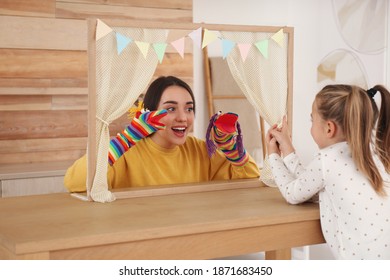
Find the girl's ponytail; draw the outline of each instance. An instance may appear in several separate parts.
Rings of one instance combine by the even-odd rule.
[[[384,194],[383,189],[383,180],[374,160],[372,154],[373,133],[378,115],[378,110],[372,96],[372,91],[365,91],[359,87],[355,86],[351,86],[350,93],[346,96],[346,101],[343,120],[344,133],[351,150],[352,157],[359,170],[364,174],[365,174],[373,187],[378,194]]]
[[[381,103],[377,125],[375,140],[376,151],[385,168],[386,172],[390,173],[390,131],[389,127],[390,123],[390,92],[384,87],[380,85],[377,85],[368,91],[372,91],[371,90],[380,92],[381,96]]]

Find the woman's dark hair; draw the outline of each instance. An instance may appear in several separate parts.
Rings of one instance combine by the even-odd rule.
[[[191,97],[193,102],[193,109],[195,114],[195,99],[192,90],[188,84],[182,80],[176,77],[172,76],[161,76],[152,82],[147,90],[143,100],[145,109],[152,111],[157,110],[161,97],[163,93],[168,87],[173,86],[178,86],[183,88],[187,90]]]

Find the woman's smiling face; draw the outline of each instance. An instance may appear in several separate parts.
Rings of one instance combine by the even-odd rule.
[[[189,92],[185,88],[178,86],[168,86],[162,94],[157,110],[165,109],[169,113],[160,121],[166,125],[166,130],[156,131],[151,137],[154,142],[164,148],[170,149],[185,143],[187,135],[193,129],[194,115],[194,102]]]

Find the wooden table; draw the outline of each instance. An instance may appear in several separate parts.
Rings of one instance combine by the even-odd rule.
[[[319,217],[319,208],[317,204],[290,205],[285,202],[277,189],[262,186],[258,180],[247,180],[193,185],[187,185],[180,188],[166,187],[158,188],[151,192],[124,190],[116,193],[118,199],[111,203],[84,202],[65,193],[0,199],[0,259],[204,259],[217,258],[266,251],[266,259],[287,259],[291,257],[290,248],[325,242],[321,231]]]

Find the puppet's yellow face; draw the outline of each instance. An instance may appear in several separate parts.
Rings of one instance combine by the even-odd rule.
[[[166,125],[166,129],[157,131],[151,136],[154,142],[165,148],[172,148],[185,143],[188,133],[193,130],[194,114],[194,102],[191,96],[187,91],[187,90],[179,86],[170,86],[162,94],[158,108],[157,110],[166,109],[169,113],[160,121]]]

